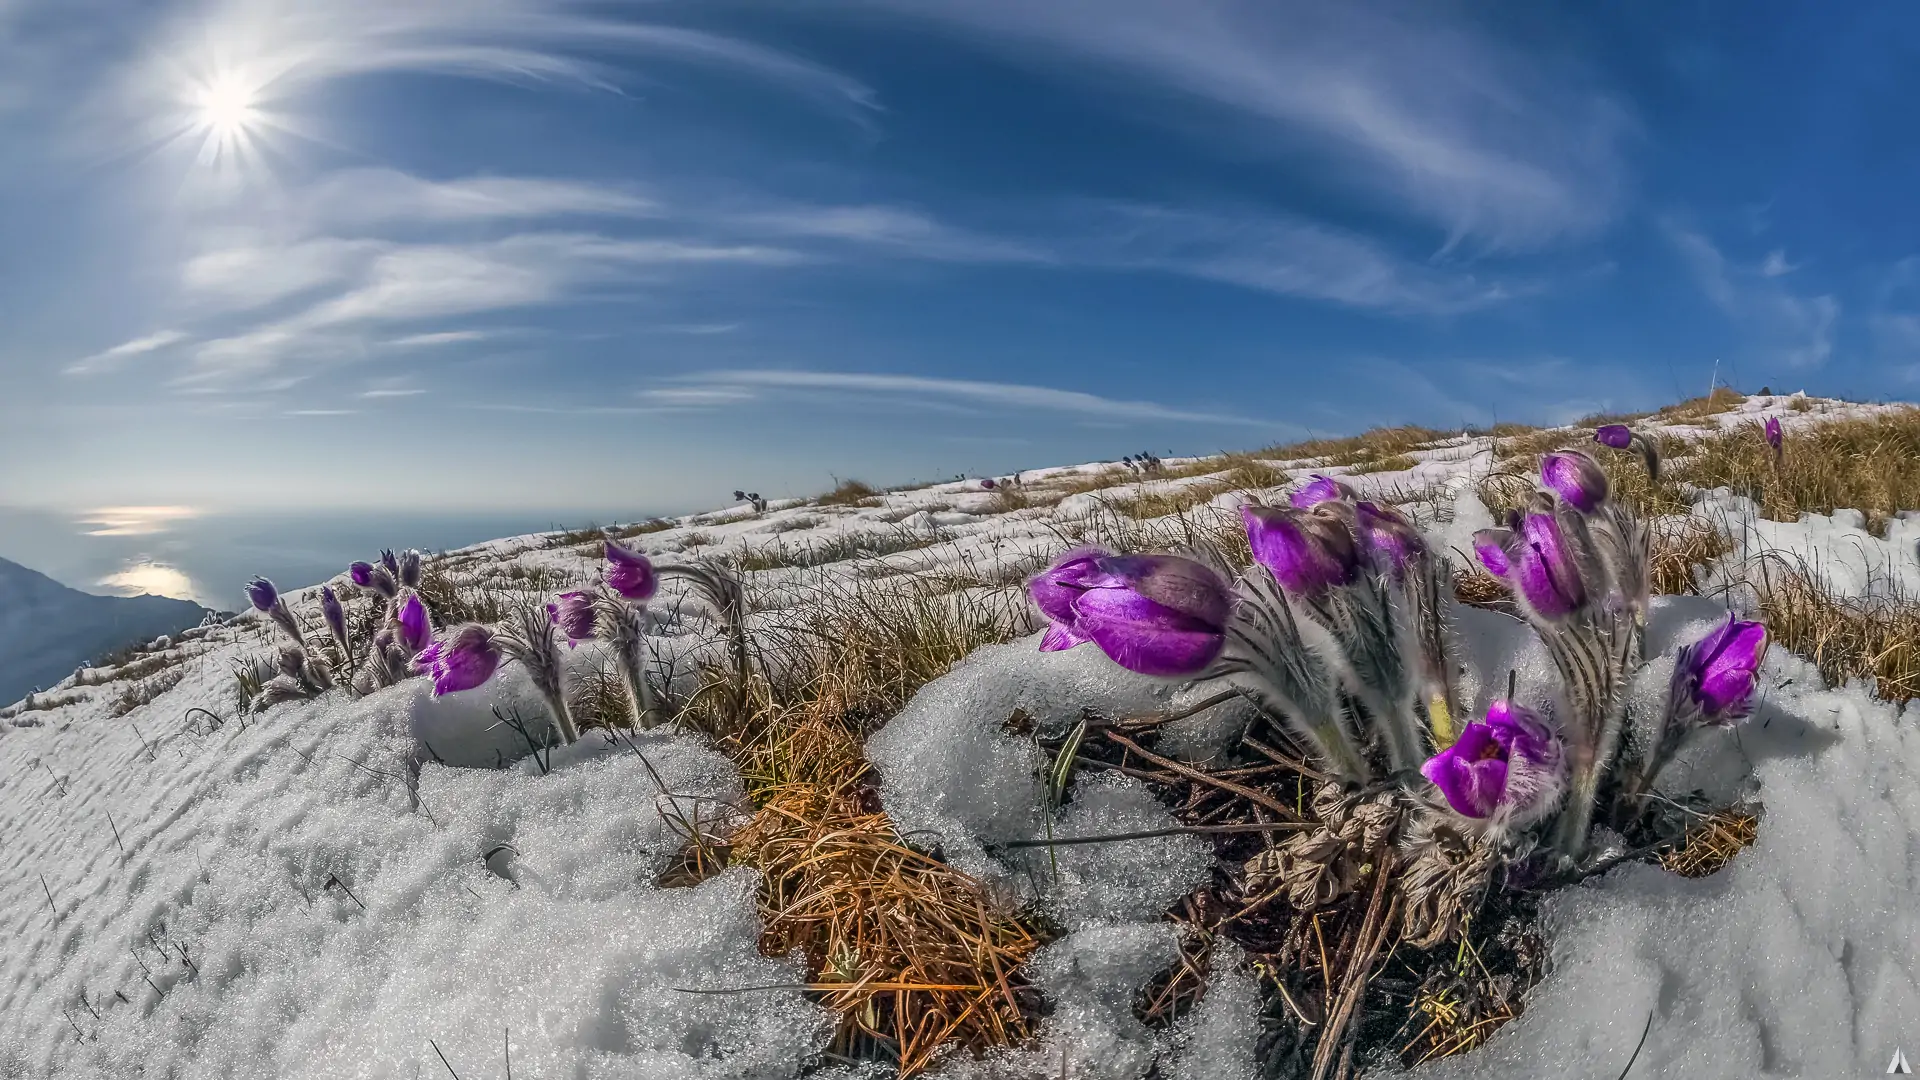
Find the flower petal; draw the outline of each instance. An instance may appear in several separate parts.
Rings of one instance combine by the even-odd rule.
[[[1222,651],[1226,638],[1221,628],[1161,604],[1129,589],[1104,588],[1089,590],[1074,603],[1078,617],[1073,631],[1095,642],[1114,662],[1137,673],[1165,677],[1193,675],[1206,668]]]

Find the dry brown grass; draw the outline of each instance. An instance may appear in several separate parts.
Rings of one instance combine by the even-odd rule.
[[[1663,420],[1678,422],[1696,420],[1729,411],[1746,400],[1745,396],[1727,387],[1717,387],[1708,395],[1689,399],[1660,408],[1653,415]]]
[[[814,502],[819,505],[857,505],[879,494],[871,485],[856,479],[839,480],[837,486],[830,491],[817,497]]]
[[[186,673],[184,669],[176,667],[162,670],[150,677],[132,682],[121,690],[108,705],[108,716],[115,718],[122,717],[143,706],[148,704],[180,683]]]
[[[807,959],[810,989],[842,1018],[830,1051],[845,1057],[889,1060],[906,1076],[920,1072],[950,1040],[975,1051],[1018,1043],[1028,1037],[1030,997],[1018,972],[1040,941],[969,876],[906,846],[867,786],[854,734],[816,708],[769,726],[783,746],[764,748],[773,756],[806,762],[803,779],[760,789],[761,806],[751,822],[731,837],[733,860],[764,872],[762,951],[773,956],[800,954]]]
[[[1653,591],[1660,594],[1683,594],[1698,595],[1700,591],[1700,572],[1731,550],[1733,546],[1724,531],[1702,518],[1689,516],[1660,519],[1652,526],[1652,545],[1651,572]]]
[[[1684,877],[1699,878],[1717,873],[1738,853],[1754,843],[1757,837],[1758,817],[1748,809],[1736,806],[1703,816],[1678,845],[1660,855],[1660,863],[1666,870]]]
[[[1806,568],[1778,558],[1762,558],[1742,576],[1758,591],[1759,613],[1777,645],[1812,660],[1830,685],[1839,686],[1854,678],[1873,678],[1880,698],[1903,703],[1920,695],[1920,600],[1906,597],[1836,597],[1820,578]]]
[[[1778,467],[1757,423],[1697,440],[1671,470],[1674,480],[1689,482],[1703,488],[1726,487],[1755,498],[1767,518],[1792,521],[1804,512],[1827,514],[1838,508],[1854,508],[1879,521],[1902,509],[1920,509],[1920,409],[1910,407],[1869,417],[1840,419],[1789,432]]]
[[[1410,470],[1418,464],[1418,460],[1407,454],[1397,454],[1379,458],[1364,460],[1353,463],[1350,471],[1354,474],[1365,474],[1382,472]]]
[[[1414,426],[1401,426],[1375,429],[1348,437],[1310,439],[1268,448],[1259,452],[1258,457],[1276,460],[1322,459],[1324,465],[1357,465],[1401,455],[1453,437],[1454,433]]]
[[[890,1062],[907,1076],[924,1068],[938,1049],[952,1042],[976,1050],[1016,1043],[1029,1036],[1032,1000],[1017,971],[1040,942],[976,880],[907,845],[880,807],[861,750],[865,737],[926,683],[982,645],[1002,641],[1024,629],[1024,612],[1011,602],[943,594],[921,581],[901,587],[865,591],[823,584],[815,601],[789,609],[789,622],[766,629],[761,671],[741,713],[732,713],[722,694],[698,695],[680,721],[719,736],[719,746],[735,760],[754,807],[753,818],[729,838],[729,860],[762,870],[763,952],[806,957],[810,991],[841,1016],[832,1050],[842,1056]]]

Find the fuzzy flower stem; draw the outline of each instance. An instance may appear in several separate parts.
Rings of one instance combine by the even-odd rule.
[[[535,687],[547,702],[564,743],[571,744],[578,740],[578,731],[566,701],[563,687],[561,654],[553,634],[551,622],[543,607],[530,605],[517,612],[503,641],[509,654],[525,666]]]
[[[636,725],[643,730],[658,726],[659,714],[646,672],[648,655],[644,630],[645,606],[604,595],[599,598],[609,638],[620,666]]]

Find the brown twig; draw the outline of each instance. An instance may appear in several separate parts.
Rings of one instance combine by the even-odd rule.
[[[1155,765],[1194,781],[1216,787],[1242,797],[1279,815],[1283,821],[1298,822],[1302,820],[1291,808],[1259,791],[1187,766],[1145,750],[1128,738],[1110,729],[1101,730],[1102,735]]]
[[[1044,847],[1113,842],[1178,835],[1201,835],[1291,831],[1308,827],[1309,823],[1288,822],[1284,823],[1238,823],[1219,825],[1182,825],[1156,829],[1113,834],[1004,841],[994,846],[1005,849]]]
[[[1356,1007],[1370,979],[1374,960],[1399,911],[1399,897],[1386,901],[1387,886],[1390,879],[1389,866],[1383,864],[1376,867],[1376,882],[1366,913],[1343,972],[1341,991],[1316,1048],[1312,1080],[1325,1080],[1338,1046],[1343,1042],[1346,1030],[1356,1012]]]

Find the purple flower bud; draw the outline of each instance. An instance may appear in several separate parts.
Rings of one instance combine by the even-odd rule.
[[[570,649],[580,641],[594,638],[597,620],[593,593],[586,591],[572,591],[558,595],[557,602],[547,604],[550,621],[566,635]]]
[[[1672,692],[1676,703],[1684,701],[1697,708],[1703,722],[1725,725],[1745,716],[1750,711],[1759,668],[1769,645],[1769,632],[1763,623],[1740,620],[1730,614],[1727,622],[1678,652]]]
[[[395,619],[399,628],[399,642],[409,655],[417,654],[429,646],[432,634],[428,610],[417,594],[409,594],[405,602],[401,604]]]
[[[1355,497],[1355,491],[1345,483],[1324,475],[1314,474],[1308,482],[1290,495],[1290,503],[1297,509],[1308,509],[1321,503],[1336,500],[1352,501]]]
[[[418,549],[409,549],[400,555],[397,576],[399,583],[408,588],[417,588],[421,579],[423,555]]]
[[[1583,514],[1592,514],[1607,497],[1609,486],[1606,474],[1592,458],[1579,451],[1567,450],[1545,454],[1541,462],[1542,483]]]
[[[1395,508],[1361,501],[1356,508],[1356,527],[1363,547],[1375,560],[1377,564],[1391,570],[1397,577],[1424,555],[1426,548],[1424,539],[1417,528]]]
[[[1338,515],[1325,507],[1307,510],[1245,505],[1240,508],[1254,559],[1273,573],[1277,581],[1288,591],[1308,597],[1317,597],[1333,587],[1350,584],[1358,577],[1359,553],[1352,531]]]
[[[391,549],[383,549],[380,557],[381,563],[397,581],[400,573],[397,557]]]
[[[324,620],[332,637],[344,647],[347,637],[345,614],[343,606],[330,586],[323,586],[321,590],[321,606]]]
[[[605,554],[610,566],[606,576],[606,584],[629,601],[647,601],[657,592],[658,580],[651,562],[645,556],[623,546],[609,538],[604,544]]]
[[[1764,422],[1763,433],[1765,441],[1773,452],[1777,459],[1782,456],[1784,448],[1784,433],[1780,420],[1776,417],[1768,416]]]
[[[1533,612],[1551,621],[1566,617],[1587,600],[1585,587],[1557,519],[1552,513],[1535,511],[1517,517],[1516,528],[1479,530],[1474,538],[1476,556],[1489,573],[1506,581]]]
[[[1475,554],[1485,569],[1493,576],[1504,579],[1512,574],[1512,561],[1508,553],[1513,543],[1513,530],[1505,528],[1491,528],[1478,531],[1473,535]]]
[[[262,612],[269,612],[279,600],[278,590],[267,578],[256,576],[245,585],[245,592],[253,607]]]
[[[1217,573],[1195,561],[1171,555],[1115,556],[1095,548],[1069,551],[1029,583],[1030,595],[1051,623],[1039,647],[1044,651],[1060,651],[1091,640],[1118,665],[1142,674],[1165,677],[1194,675],[1208,667],[1219,655],[1225,644],[1225,628],[1233,606],[1230,589]]]
[[[1515,544],[1508,553],[1514,567],[1512,577],[1526,603],[1538,614],[1549,619],[1560,619],[1570,614],[1586,601],[1586,592],[1572,553],[1555,516],[1550,513],[1534,512],[1525,515]]]
[[[434,696],[476,688],[489,680],[502,662],[502,652],[493,632],[484,625],[468,623],[455,628],[430,644],[413,659],[413,668],[428,674],[432,680]]]
[[[1595,433],[1596,441],[1611,448],[1623,450],[1628,448],[1633,440],[1633,434],[1630,428],[1622,424],[1612,424],[1599,427]]]
[[[1536,816],[1547,809],[1558,799],[1563,783],[1564,753],[1555,732],[1533,711],[1504,700],[1491,702],[1484,722],[1468,723],[1454,743],[1422,765],[1422,773],[1435,784],[1455,811],[1469,818],[1486,819],[1503,810],[1508,817]]]
[[[374,568],[372,564],[364,561],[355,561],[349,565],[349,577],[355,585],[361,587],[367,587],[371,584]]]
[[[994,490],[997,486],[997,482],[991,478],[986,478],[980,481],[981,487],[986,490]]]

